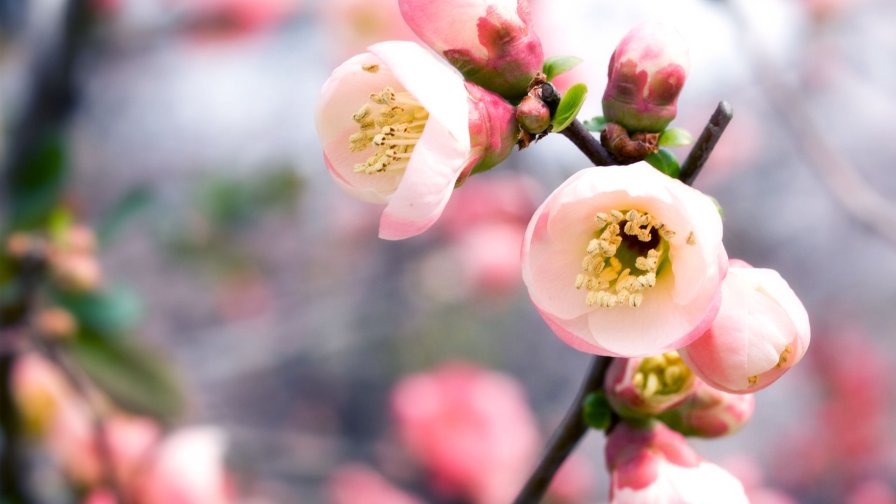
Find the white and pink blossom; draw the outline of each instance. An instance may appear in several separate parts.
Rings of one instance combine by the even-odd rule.
[[[720,302],[720,288],[728,262],[722,242],[722,221],[710,198],[642,162],[631,166],[591,168],[579,171],[553,192],[535,213],[529,225],[523,247],[523,278],[533,302],[547,323],[561,339],[578,350],[595,354],[634,357],[657,355],[687,345],[706,331],[717,313]]]
[[[614,359],[607,370],[604,387],[608,400],[616,412],[624,416],[635,417],[657,415],[682,403],[691,395],[698,382],[690,371],[675,351],[657,356],[627,359]]]
[[[513,108],[498,96],[463,80],[462,76],[427,50],[412,42],[390,41],[371,46],[368,52],[355,56],[335,69],[323,87],[317,113],[317,127],[328,169],[338,184],[350,194],[364,201],[386,205],[381,218],[379,236],[385,239],[402,239],[424,232],[438,219],[455,187],[473,172],[488,169],[507,157],[515,142],[516,130]]]
[[[743,485],[733,476],[717,465],[704,461],[688,446],[684,437],[658,422],[642,428],[635,427],[622,423],[616,426],[609,435],[606,447],[607,465],[611,472],[611,504],[748,504]]]
[[[713,387],[733,393],[755,392],[773,383],[802,358],[809,346],[810,334],[808,314],[799,299],[783,278],[775,270],[754,268],[741,261],[733,261],[722,287],[723,293],[721,309],[706,334],[680,351],[682,357],[698,376]]]
[[[436,0],[399,0],[399,5],[404,19],[421,40],[445,57],[453,65],[463,72],[466,78],[485,88],[509,98],[518,98],[524,95],[531,80],[542,68],[544,57],[540,40],[531,28],[531,14],[528,0],[466,0],[447,2]]]

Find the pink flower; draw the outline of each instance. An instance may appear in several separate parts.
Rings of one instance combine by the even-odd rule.
[[[412,375],[403,379],[392,392],[392,403],[400,438],[410,453],[428,469],[437,487],[449,494],[462,496],[480,504],[502,504],[510,501],[522,485],[540,449],[539,437],[534,419],[519,385],[508,376],[468,364],[456,363],[443,366],[431,372]]]
[[[533,302],[547,323],[561,339],[578,350],[596,354],[635,357],[657,355],[686,345],[706,331],[717,312],[720,301],[720,285],[727,266],[727,258],[722,242],[722,222],[714,205],[708,197],[642,162],[631,166],[591,168],[579,171],[553,192],[535,213],[529,225],[523,247],[523,278]]]
[[[713,388],[697,378],[696,390],[680,405],[664,413],[660,417],[665,423],[677,431],[686,435],[710,438],[724,436],[735,432],[745,425],[752,415],[755,407],[755,398],[753,394],[732,394]]]
[[[689,53],[686,43],[679,33],[672,27],[661,23],[646,23],[636,27],[626,34],[615,50],[609,63],[608,76],[609,80],[603,98],[603,112],[607,120],[621,125],[630,131],[661,131],[675,118],[677,111],[677,98],[686,80],[689,63]]]
[[[321,20],[327,35],[327,47],[335,52],[341,60],[363,51],[369,46],[382,40],[417,40],[417,38],[404,21],[401,15],[398,4],[395,0],[330,0],[317,5],[321,12]]]
[[[51,363],[41,356],[35,353],[31,353],[20,356],[17,360],[12,375],[12,390],[18,407],[28,430],[37,434],[43,433],[49,428],[64,405],[74,400],[73,392],[61,373]]]
[[[572,453],[559,469],[550,484],[545,501],[554,504],[578,504],[594,501],[595,486],[594,469],[593,465],[587,458]]]
[[[332,504],[357,504],[361,503],[370,504],[422,504],[422,501],[406,493],[393,485],[371,468],[360,464],[353,464],[338,468],[328,480],[326,487],[327,503]]]
[[[541,71],[544,58],[540,40],[530,28],[531,16],[528,0],[459,0],[447,2],[438,0],[398,0],[403,17],[414,32],[428,45],[441,54],[464,74],[466,78],[485,88],[509,98],[520,98],[526,93],[528,85],[536,73]]]
[[[675,351],[656,356],[644,358],[614,359],[607,371],[604,386],[608,399],[616,412],[623,416],[636,417],[656,415],[685,401],[695,389],[697,381]]]
[[[392,41],[371,46],[368,52],[353,57],[336,69],[324,85],[317,113],[317,126],[329,172],[340,186],[355,197],[368,202],[386,204],[380,223],[380,238],[401,239],[421,233],[437,220],[457,184],[474,172],[490,168],[508,156],[517,138],[513,108],[501,98],[463,80],[462,76],[416,43]]]
[[[755,392],[771,384],[801,359],[808,347],[810,338],[808,314],[797,296],[778,273],[769,269],[755,269],[741,261],[733,261],[722,287],[723,291],[722,307],[707,333],[680,351],[682,357],[698,376],[712,386],[733,393]]]
[[[655,423],[645,428],[637,428],[621,423],[610,432],[606,447],[606,457],[612,484],[610,495],[612,504],[748,504],[743,485],[733,476],[718,466],[704,461],[689,447],[682,436],[659,423]]]
[[[236,502],[223,466],[226,441],[223,433],[212,427],[193,427],[177,431],[167,437],[158,448],[152,461],[141,478],[136,501],[142,504],[226,504]]]

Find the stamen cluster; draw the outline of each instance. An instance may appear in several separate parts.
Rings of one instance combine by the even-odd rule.
[[[406,168],[415,146],[422,135],[429,114],[411,94],[405,91],[397,92],[387,85],[381,92],[370,94],[370,101],[362,106],[357,112],[352,115],[352,119],[359,125],[361,131],[350,136],[349,140],[351,152],[360,152],[372,147],[377,150],[363,163],[357,163],[354,168],[354,172],[370,174],[402,170]]]

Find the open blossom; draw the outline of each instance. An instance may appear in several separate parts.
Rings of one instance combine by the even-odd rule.
[[[612,430],[607,440],[606,451],[607,465],[611,472],[611,504],[749,504],[742,484],[733,476],[718,466],[704,461],[688,445],[681,435],[656,422],[644,428],[638,428],[621,423]]]
[[[368,202],[386,204],[380,223],[379,237],[386,239],[402,239],[421,233],[438,219],[456,185],[473,172],[487,169],[506,158],[516,141],[516,129],[513,108],[500,97],[463,80],[462,76],[424,48],[412,42],[390,41],[371,46],[368,52],[355,56],[335,69],[323,88],[317,112],[317,127],[328,169],[339,185],[351,195]]]
[[[670,427],[685,435],[712,438],[732,434],[741,428],[752,416],[755,406],[755,398],[753,394],[733,394],[722,391],[708,385],[701,380],[696,379],[696,390],[680,405],[663,413],[660,417]]]
[[[636,27],[626,34],[615,50],[609,63],[608,82],[602,101],[604,115],[608,121],[622,125],[631,132],[660,132],[675,118],[677,111],[677,99],[686,79],[689,63],[689,52],[683,37],[673,27],[660,23],[646,23]]]
[[[803,357],[809,345],[810,333],[808,314],[799,299],[782,277],[775,270],[754,268],[741,261],[733,261],[722,287],[723,291],[722,305],[718,315],[707,332],[693,343],[681,350],[681,354],[691,369],[702,379],[714,387],[733,393],[755,392],[773,383]]]
[[[518,384],[506,375],[482,369],[470,364],[457,363],[444,366],[431,372],[412,375],[402,380],[393,391],[392,402],[400,438],[408,450],[430,473],[436,487],[451,495],[462,496],[478,504],[502,504],[511,501],[523,483],[541,447],[535,421]]]
[[[657,355],[686,345],[705,332],[719,309],[720,285],[727,266],[727,258],[722,242],[722,223],[714,204],[707,196],[641,162],[630,166],[591,168],[579,171],[553,192],[535,213],[529,225],[523,247],[523,278],[533,302],[547,323],[561,339],[578,350],[596,354],[635,357]]]
[[[464,74],[466,78],[485,88],[509,98],[518,98],[524,95],[531,80],[542,68],[544,57],[540,40],[531,28],[531,14],[528,0],[465,0],[448,2],[437,0],[398,0],[403,17],[414,32],[428,45],[441,54]]]
[[[607,370],[604,387],[608,399],[616,412],[624,416],[649,416],[656,415],[685,401],[694,390],[697,383],[691,371],[683,362],[676,352],[672,351],[661,355],[643,358],[621,359],[614,359]]]

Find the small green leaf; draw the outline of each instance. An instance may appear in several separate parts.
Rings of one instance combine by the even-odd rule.
[[[79,337],[70,344],[67,349],[75,361],[99,388],[105,392],[113,402],[125,410],[135,414],[152,416],[163,421],[170,421],[176,418],[183,409],[185,399],[182,391],[168,361],[157,354],[146,349],[122,340],[115,341]]]
[[[612,419],[612,409],[603,391],[596,391],[587,395],[583,403],[583,409],[582,413],[585,423],[591,427],[598,430],[605,430],[610,426]]]
[[[590,131],[595,132],[600,132],[605,129],[608,122],[604,116],[596,116],[591,119],[584,121],[583,125]]]
[[[671,152],[664,148],[660,148],[658,152],[648,155],[644,160],[665,174],[677,179],[680,175],[681,171],[679,162]]]
[[[561,99],[553,118],[552,123],[552,132],[559,132],[563,130],[576,119],[577,115],[583,104],[587,93],[587,85],[579,83],[570,87]]]
[[[693,137],[688,131],[681,128],[674,127],[664,130],[659,139],[658,145],[666,147],[677,147],[689,145],[693,143]]]
[[[546,59],[543,65],[543,73],[545,74],[548,81],[552,80],[557,76],[570,70],[583,62],[583,60],[575,56],[557,56]]]

